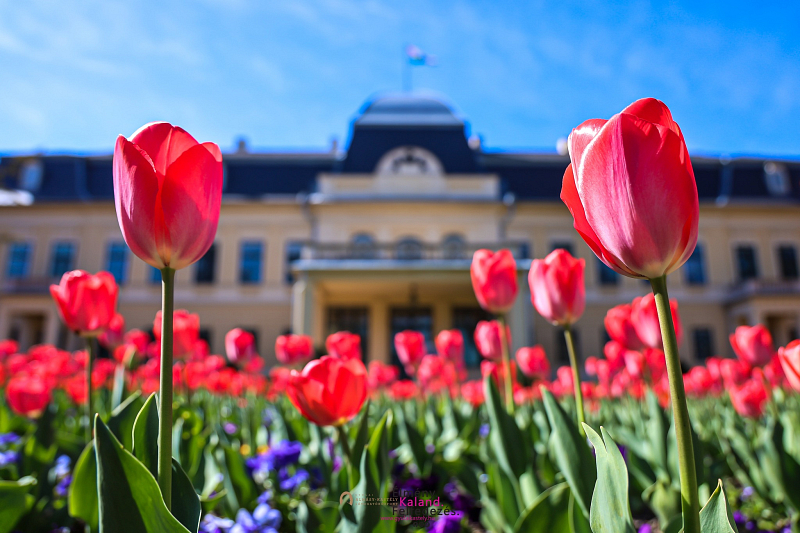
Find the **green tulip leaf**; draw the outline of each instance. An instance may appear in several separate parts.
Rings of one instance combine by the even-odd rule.
[[[189,531],[168,510],[164,502],[156,480],[147,468],[130,453],[126,451],[104,423],[96,415],[95,420],[96,454],[98,469],[99,497],[99,533],[185,533]]]
[[[141,398],[141,393],[137,391],[126,399],[116,408],[112,412],[107,425],[112,432],[122,444],[125,449],[129,451],[133,449],[133,429],[138,414],[144,403]]]
[[[595,460],[585,438],[581,436],[575,423],[566,413],[549,390],[542,389],[544,405],[551,428],[549,447],[556,464],[568,483],[578,505],[586,518],[590,518],[590,507],[596,479]]]
[[[28,494],[32,488],[36,485],[36,481],[33,477],[27,476],[15,481],[0,481],[0,533],[8,533],[14,529],[18,521],[26,514],[33,504],[34,500],[33,496]]]
[[[522,433],[514,417],[507,412],[504,406],[498,389],[493,379],[488,375],[484,380],[484,389],[488,414],[491,428],[489,438],[492,450],[497,457],[498,462],[508,476],[516,482],[525,472],[528,466],[528,457],[522,445],[524,441]]]
[[[590,522],[593,533],[610,532],[608,533],[634,532],[628,497],[628,475],[626,465],[617,445],[605,429],[601,426],[602,439],[591,427],[584,423],[583,427],[595,450],[597,470],[597,479],[591,501]]]
[[[70,516],[83,520],[93,531],[97,530],[98,522],[97,464],[94,440],[85,447],[74,468],[72,481],[70,485],[68,496],[68,508]]]
[[[199,526],[202,511],[200,499],[193,486],[191,481],[179,463],[173,457],[172,462],[172,513],[178,521],[192,533],[197,533]]]
[[[343,518],[340,524],[342,533],[372,533],[381,521],[381,506],[377,505],[354,504],[352,499],[340,503],[340,512]],[[354,497],[360,496],[365,497],[377,494],[378,485],[373,474],[375,467],[371,465],[375,460],[370,451],[366,446],[361,456],[360,471],[360,482],[351,490]]]
[[[717,487],[704,507],[700,510],[700,521],[701,533],[738,533],[721,481],[719,479]]]
[[[519,517],[514,526],[514,533],[570,533],[570,519],[569,514],[570,490],[567,483],[560,483],[542,492],[539,496]]]
[[[155,477],[157,477],[158,459],[159,425],[159,417],[157,409],[156,394],[152,393],[147,399],[135,418],[133,429],[133,444],[132,453],[150,472]]]

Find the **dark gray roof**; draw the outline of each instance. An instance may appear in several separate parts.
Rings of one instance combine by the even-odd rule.
[[[223,155],[225,172],[225,195],[257,199],[266,195],[296,195],[303,192],[314,192],[318,173],[372,173],[380,158],[390,150],[402,146],[417,146],[427,149],[437,157],[448,174],[495,173],[501,178],[503,193],[512,192],[521,201],[558,201],[564,171],[569,163],[569,157],[551,153],[486,152],[472,149],[467,142],[468,124],[444,101],[429,95],[383,95],[368,101],[352,123],[349,144],[344,152],[231,153]],[[725,159],[693,156],[692,160],[700,199],[706,202],[796,202],[800,201],[800,162],[752,158]],[[31,180],[22,178],[27,164],[36,161],[40,172],[31,191],[38,202],[110,200],[113,196],[112,156],[53,156],[0,157],[0,186],[9,189],[25,189]],[[785,194],[776,194],[774,179],[768,183],[767,168],[774,172],[770,176],[785,184]]]

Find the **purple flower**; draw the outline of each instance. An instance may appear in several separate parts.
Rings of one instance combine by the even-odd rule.
[[[18,452],[14,451],[8,451],[4,452],[0,452],[0,468],[10,465],[17,462],[19,456]]]
[[[490,430],[490,425],[488,424],[484,424],[480,426],[479,431],[479,435],[483,438],[485,438],[489,436]]]
[[[19,441],[20,437],[11,431],[10,433],[0,434],[0,446],[6,446],[10,444],[13,444]]]
[[[235,524],[230,528],[229,533],[277,533],[277,530],[269,524],[263,523],[252,515],[245,509],[240,509],[237,514]],[[280,522],[280,515],[278,512],[278,525]]]
[[[334,456],[333,461],[333,474],[338,473],[341,468],[343,464],[343,463],[342,459],[338,456]]]
[[[638,533],[651,533],[652,531],[652,527],[649,523],[645,523],[638,529]]]
[[[268,490],[262,493],[257,499],[257,500],[259,504],[268,503],[272,498],[272,492]]]
[[[459,533],[461,530],[461,512],[456,515],[442,515],[434,522],[431,525],[428,529],[429,532],[438,533]]]
[[[435,452],[436,448],[434,444],[427,444],[425,447],[426,451],[428,454],[432,454]]]
[[[231,422],[226,422],[223,426],[224,431],[229,435],[232,435],[236,433],[238,429],[237,425]]]
[[[230,529],[234,524],[233,520],[218,517],[212,514],[207,514],[201,522],[199,532],[202,533],[228,533]]]
[[[276,509],[271,508],[268,504],[262,503],[257,506],[252,515],[254,520],[263,527],[270,527],[276,529],[280,526],[282,519],[281,513]]]
[[[273,446],[266,452],[252,458],[247,459],[246,464],[255,475],[266,477],[270,473],[284,468],[297,463],[303,448],[303,443],[284,440]]]
[[[755,491],[754,491],[753,487],[749,486],[747,486],[743,488],[741,495],[742,500],[745,500],[749,498],[753,495]]]
[[[61,455],[56,459],[55,464],[53,470],[55,477],[59,479],[67,476],[70,472],[70,466],[71,462],[70,458],[66,455]]]
[[[59,480],[54,490],[57,496],[62,497],[66,497],[68,493],[72,480],[72,475],[67,475]]]
[[[303,469],[297,469],[293,475],[289,475],[285,468],[280,470],[278,474],[279,486],[282,491],[293,492],[303,483],[308,480],[309,476],[308,472]]]
[[[734,520],[737,525],[738,526],[742,525],[746,522],[746,518],[744,514],[740,511],[739,512],[738,510],[733,512],[733,516]]]

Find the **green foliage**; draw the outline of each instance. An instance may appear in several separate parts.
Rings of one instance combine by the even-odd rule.
[[[583,424],[585,431],[595,450],[597,470],[597,479],[591,501],[590,522],[593,533],[618,533],[634,531],[628,499],[628,475],[625,462],[615,442],[601,425],[602,438],[588,424]]]
[[[725,495],[721,480],[719,480],[715,490],[706,504],[700,512],[701,533],[738,533],[732,514]]]

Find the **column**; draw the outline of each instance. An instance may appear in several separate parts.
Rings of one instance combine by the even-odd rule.
[[[386,301],[374,299],[370,301],[368,324],[369,334],[369,347],[368,360],[376,360],[389,364],[390,360],[389,344],[392,340],[389,338],[390,334],[388,305]]]
[[[315,287],[313,281],[309,279],[307,273],[302,273],[293,286],[292,291],[292,329],[295,334],[315,335],[314,321],[315,314]],[[318,342],[323,339],[314,339]]]

